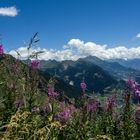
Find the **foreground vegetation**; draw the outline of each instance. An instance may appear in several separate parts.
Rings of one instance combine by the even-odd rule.
[[[94,95],[89,97],[86,93],[86,84],[84,80],[80,84],[82,91],[82,96],[77,99],[69,99],[62,96],[61,93],[57,93],[55,90],[55,78],[51,78],[46,85],[47,94],[40,90],[39,86],[40,78],[38,74],[39,62],[36,55],[42,52],[38,52],[32,55],[33,60],[29,63],[29,68],[25,66],[18,60],[12,62],[4,53],[3,47],[1,44],[0,49],[0,69],[1,67],[0,76],[0,139],[5,140],[73,140],[140,140],[140,108],[139,104],[140,98],[140,87],[135,81],[130,79],[126,82],[126,86],[124,88],[122,99],[122,105],[118,104],[118,96],[120,99],[119,93],[114,92],[113,94],[108,97],[101,100]],[[38,41],[35,36],[31,40],[27,49],[28,52],[32,45]]]

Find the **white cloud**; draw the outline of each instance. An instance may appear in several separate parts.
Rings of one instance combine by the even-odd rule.
[[[102,59],[127,59],[140,58],[140,46],[133,48],[128,48],[124,46],[118,46],[113,48],[109,48],[106,44],[103,45],[97,44],[93,42],[85,42],[78,39],[74,39],[70,40],[64,48],[67,48],[68,49],[77,51],[79,57],[85,57],[89,55],[96,56]]]
[[[0,7],[0,16],[8,16],[13,17],[17,15],[18,15],[18,9],[17,11],[16,7],[12,6],[13,7]]]
[[[77,60],[79,58],[76,54],[75,57],[71,50],[67,49],[66,49],[59,51],[61,50],[57,50],[49,49],[49,50],[44,48],[40,48],[34,49],[31,48],[29,52],[29,54],[26,47],[21,47],[19,48],[15,51],[16,50],[12,50],[8,53],[17,58],[18,57],[17,52],[20,53],[21,57],[21,59],[25,59],[34,52],[44,51],[45,52],[41,54],[37,57],[41,60],[45,60],[54,59],[59,61],[72,59],[73,60]]]
[[[112,48],[108,47],[105,43],[104,45],[93,43],[95,42],[85,42],[79,39],[71,39],[63,48],[62,50],[57,50],[41,48],[33,49],[30,50],[30,55],[32,52],[43,51],[45,52],[42,54],[40,54],[39,59],[46,60],[51,59],[60,60],[58,61],[67,60],[77,60],[78,58],[82,58],[90,55],[98,57],[101,59],[105,60],[106,59],[127,59],[140,58],[140,46],[131,48],[128,48],[124,46],[119,46]],[[28,56],[27,49],[26,47],[20,47],[20,48],[16,50],[20,53],[23,58],[25,58]],[[14,56],[17,57],[17,56],[16,52],[12,50],[9,53]]]
[[[139,33],[135,36],[138,38],[140,38],[140,33]]]

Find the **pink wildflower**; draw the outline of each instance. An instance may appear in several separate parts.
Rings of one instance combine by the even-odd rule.
[[[37,60],[32,60],[31,63],[31,68],[34,70],[39,68],[39,61]]]
[[[96,111],[97,106],[97,102],[94,100],[92,99],[88,101],[87,105],[87,109],[89,112],[93,112]]]
[[[54,85],[53,87],[50,83],[48,86],[48,93],[49,97],[57,97],[59,94],[58,93],[54,91]]]
[[[86,83],[83,81],[80,83],[81,88],[83,92],[84,94],[87,87]]]
[[[62,123],[66,123],[69,119],[71,114],[71,110],[69,108],[65,108],[64,110],[57,115],[56,119],[60,121]]]

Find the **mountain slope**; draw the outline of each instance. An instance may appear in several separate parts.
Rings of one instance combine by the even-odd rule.
[[[82,58],[83,61],[90,62],[99,66],[110,73],[112,75],[119,79],[126,79],[128,78],[130,73],[133,73],[134,77],[139,73],[138,71],[132,68],[129,68],[122,65],[117,62],[113,61],[115,62],[110,62],[102,60],[94,56],[89,56],[85,58]]]
[[[13,57],[9,55],[4,55],[4,57],[0,58],[0,83],[6,82],[8,88],[10,88],[7,90],[11,90],[11,87],[19,87],[18,92],[22,92],[23,81],[27,82],[25,81],[27,74],[28,76],[28,72],[30,73],[34,72],[26,64],[21,61],[16,59]],[[62,79],[56,78],[56,82],[57,81],[55,86],[57,91],[62,94],[66,94],[64,95],[71,97],[75,97],[80,95],[80,91],[72,86],[64,82]],[[35,75],[34,76],[38,77],[38,80],[36,82],[39,84],[37,85],[40,91],[47,94],[47,84],[49,80],[52,76],[46,72],[37,71]],[[33,81],[28,81],[31,82],[35,82]],[[73,94],[76,93],[78,94]]]
[[[108,61],[116,62],[122,65],[123,66],[130,68],[131,68],[135,69],[140,70],[140,59],[130,59],[126,60],[122,59],[113,59],[115,60],[110,60]]]
[[[88,90],[88,92],[92,92],[93,90],[96,92],[102,92],[104,88],[108,87],[109,86],[113,86],[117,84],[118,82],[117,80],[106,71],[105,71],[100,67],[90,62],[87,62],[81,59],[82,60],[78,59],[80,60],[73,62],[75,61],[68,60],[60,62],[55,62],[58,65],[54,65],[55,66],[50,68],[50,62],[52,62],[51,67],[53,64],[55,60],[51,61],[51,60],[44,62],[46,61],[44,61],[40,63],[45,63],[44,66],[46,66],[41,69],[44,71],[46,71],[52,75],[56,74],[55,75],[55,76],[64,80],[65,82],[70,84],[77,88],[80,88],[80,83],[82,80],[84,78],[87,84]]]

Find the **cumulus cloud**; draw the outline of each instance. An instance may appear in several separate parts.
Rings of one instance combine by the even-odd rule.
[[[12,6],[13,7],[0,7],[0,16],[8,16],[13,17],[17,15],[18,15],[18,9],[17,11],[16,7]]]
[[[65,45],[64,45],[62,50],[56,50],[52,49],[40,48],[34,49],[33,47],[30,51],[30,54],[34,52],[43,51],[45,52],[39,55],[39,59],[44,60],[53,59],[61,61],[64,60],[76,60],[90,55],[98,57],[101,59],[105,60],[108,59],[127,59],[140,58],[140,46],[131,48],[128,48],[124,46],[119,46],[112,48],[108,47],[106,44],[100,45],[102,44],[97,44],[93,42],[85,42],[79,39],[72,39]],[[26,59],[28,55],[26,47],[20,47],[20,48],[16,50],[20,53],[23,59]],[[8,53],[10,54],[16,57],[17,57],[17,53],[13,50],[12,50]]]
[[[38,57],[40,60],[47,60],[52,59],[52,60],[54,59],[59,61],[72,59],[73,60],[77,60],[79,57],[78,56],[73,54],[71,50],[67,49],[61,50],[62,51],[58,50],[57,50],[42,48],[36,48],[38,49],[31,48],[28,54],[27,47],[21,47],[19,48],[15,51],[16,50],[12,50],[8,53],[17,58],[18,58],[18,56],[17,52],[21,55],[21,59],[27,59],[28,56],[36,52],[43,51],[43,53],[39,54]]]
[[[140,38],[140,33],[139,33],[135,36],[138,38]]]
[[[124,46],[119,46],[112,48],[108,47],[106,44],[100,45],[102,44],[97,44],[93,42],[85,42],[78,39],[74,39],[70,40],[66,46],[63,47],[68,49],[75,50],[78,52],[78,56],[85,57],[89,55],[95,56],[100,58],[104,60],[107,59],[127,59],[140,58],[140,46],[133,48],[128,48]]]

